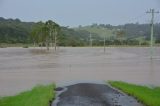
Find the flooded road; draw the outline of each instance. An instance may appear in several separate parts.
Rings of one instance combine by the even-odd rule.
[[[51,106],[144,106],[140,103],[139,103],[133,98],[125,94],[120,92],[116,89],[114,89],[108,85],[104,84],[98,84],[85,83],[81,83],[77,84],[65,87],[60,89],[65,90],[60,93],[52,103]],[[58,93],[60,92],[55,92]]]
[[[109,80],[120,80],[134,83],[139,84],[160,85],[160,48],[158,47],[154,48],[154,58],[150,61],[150,52],[149,48],[145,47],[138,47],[140,48],[132,47],[133,48],[125,47],[117,47],[112,48],[110,47],[106,48],[106,53],[103,52],[103,48],[91,48],[87,47],[77,48],[67,47],[65,48],[61,48],[55,53],[52,49],[50,53],[46,53],[44,50],[42,53],[40,48],[0,48],[0,96],[8,95],[12,95],[22,91],[30,88],[37,84],[45,84],[55,82],[59,85],[63,85],[79,81],[80,82],[90,81],[91,82],[99,82]]]

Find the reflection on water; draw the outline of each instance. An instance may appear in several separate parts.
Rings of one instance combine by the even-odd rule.
[[[148,80],[150,81],[150,85],[154,85],[155,84],[154,77],[154,62],[151,58],[150,63],[150,70],[148,76]]]
[[[159,85],[160,86],[159,80],[160,80],[158,77],[160,75],[160,71],[157,69],[155,68],[157,68],[156,65],[155,61],[153,59],[151,60],[150,61],[150,71],[148,75],[149,77],[148,81],[149,79],[150,81],[150,85],[154,87],[154,85]],[[160,64],[159,63],[159,65],[160,65]]]
[[[150,60],[149,54],[150,56],[149,48],[110,48],[106,48],[106,53],[103,52],[103,48],[72,48],[66,47],[68,48],[61,48],[56,52],[52,49],[48,52],[45,51],[45,48],[27,48],[29,49],[23,48],[6,48],[0,49],[0,95],[9,95],[30,88],[36,84],[56,82],[58,85],[62,85],[66,82],[84,82],[88,81],[93,82],[99,82],[109,80],[120,80],[139,84],[160,85],[160,78],[159,80],[160,73],[159,68],[160,70],[160,48],[155,48],[154,59]]]

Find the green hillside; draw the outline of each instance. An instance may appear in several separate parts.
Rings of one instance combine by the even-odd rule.
[[[39,23],[33,22],[22,22],[21,20],[17,19],[6,19],[2,17],[0,17],[0,45],[4,43],[7,44],[14,44],[19,43],[28,44],[32,44],[33,42],[33,40],[31,38],[31,34],[33,27],[37,25]],[[58,44],[61,46],[83,46],[88,45],[89,33],[88,31],[76,31],[71,28],[69,28],[61,26],[61,30],[58,36]]]
[[[104,25],[106,24],[94,24],[87,26],[80,26],[76,28],[73,28],[77,31],[80,30],[84,30],[97,35],[102,38],[106,37],[106,40],[117,40],[115,39],[120,40],[120,39],[123,40],[136,40],[136,41],[144,43],[144,42],[148,42],[150,39],[150,25],[148,24],[140,24],[136,23],[136,24],[131,23],[131,24],[120,25],[118,26],[113,26],[108,24]],[[160,27],[160,23],[156,23],[154,26],[154,38],[156,43],[158,43],[160,40],[160,30],[158,30]]]
[[[96,24],[85,26],[81,26],[74,28],[70,28],[61,26],[61,30],[57,37],[58,41],[58,45],[63,46],[87,46],[89,45],[91,40],[92,40],[93,46],[102,46],[104,43],[104,36],[106,39],[106,44],[111,45],[149,45],[150,37],[150,25],[148,24],[141,24],[135,23],[137,24],[130,23],[132,24],[127,24],[123,25],[115,26],[107,24]],[[6,19],[2,17],[0,17],[0,44],[6,43],[7,44],[13,44],[20,43],[27,44],[31,44],[33,43],[33,39],[31,39],[31,34],[33,27],[37,25],[37,23],[35,22],[22,22],[21,20],[17,19]],[[156,23],[154,27],[154,37],[155,43],[160,43],[160,23]],[[90,39],[90,34],[92,35]]]
[[[80,30],[84,30],[90,32],[91,34],[95,34],[102,38],[104,38],[105,35],[106,39],[108,39],[112,37],[112,38],[115,37],[116,37],[115,31],[117,30],[115,29],[111,29],[99,26],[85,26],[83,27],[75,28],[76,31]]]

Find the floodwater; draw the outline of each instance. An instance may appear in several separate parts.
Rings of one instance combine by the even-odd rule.
[[[37,84],[46,84],[54,82],[59,85],[63,85],[65,83],[80,81],[83,82],[88,81],[99,82],[109,80],[118,80],[130,82],[138,84],[143,84],[160,86],[160,47],[154,48],[154,55],[152,61],[150,58],[150,49],[146,47],[114,47],[110,47],[106,48],[106,53],[104,53],[103,48],[97,47],[98,48],[84,47],[60,47],[56,53],[53,49],[49,53],[42,50],[41,52],[41,48],[0,48],[0,96],[13,95],[22,91],[29,89]]]

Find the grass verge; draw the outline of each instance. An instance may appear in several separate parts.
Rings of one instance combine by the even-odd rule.
[[[139,101],[145,105],[148,106],[160,106],[160,87],[150,88],[146,86],[143,86],[131,84],[119,81],[109,81],[109,84],[114,87],[117,88],[122,91],[134,97]]]
[[[19,94],[14,96],[2,97],[0,100],[0,106],[49,106],[49,101],[53,99],[55,97],[55,93],[54,91],[55,85],[53,84],[49,85],[39,85],[33,88],[32,90],[23,92]]]

